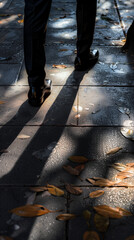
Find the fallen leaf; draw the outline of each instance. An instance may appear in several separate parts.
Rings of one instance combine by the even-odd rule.
[[[74,214],[64,213],[66,214],[61,214],[56,217],[56,220],[64,221],[69,220],[76,218],[76,215]]]
[[[132,173],[125,171],[120,172],[119,174],[117,174],[115,178],[122,180],[133,176],[134,174],[134,173]]]
[[[98,233],[94,231],[86,231],[83,236],[83,240],[100,240]]]
[[[130,167],[134,167],[134,163],[127,163],[126,166]]]
[[[134,235],[132,235],[127,238],[124,240],[134,240]]]
[[[131,212],[125,209],[119,207],[117,208],[122,215],[123,216],[133,216]]]
[[[95,198],[99,197],[104,194],[104,191],[102,190],[96,190],[98,191],[94,191],[89,194],[90,198]]]
[[[47,188],[50,194],[51,194],[55,196],[63,196],[64,195],[64,191],[59,188],[55,187],[56,186],[47,184]]]
[[[95,214],[94,218],[94,222],[96,227],[99,232],[106,232],[108,228],[109,224],[109,217],[105,217],[101,215],[97,214]]]
[[[5,235],[1,236],[0,235],[0,240],[13,240],[13,239],[7,236],[3,236]]]
[[[94,180],[94,178],[92,182],[92,179],[88,178],[87,180],[93,184],[95,186],[103,187],[107,187],[114,186],[117,182],[118,184],[117,180],[116,182],[108,180],[109,179],[101,178],[100,179],[98,178]]]
[[[30,138],[30,136],[23,134],[21,134],[16,137],[19,139],[26,139]]]
[[[22,20],[18,20],[18,23],[24,23],[24,19],[20,19]]]
[[[5,102],[4,101],[0,101],[0,104],[4,104]]]
[[[37,187],[31,187],[30,190],[34,192],[41,192],[49,190],[46,188],[48,187],[39,186]]]
[[[79,175],[81,172],[85,167],[85,165],[83,164],[81,164],[75,167],[75,169],[79,171]]]
[[[115,163],[112,165],[110,166],[112,167],[119,171],[124,171],[126,169],[126,165],[119,163]]]
[[[114,218],[121,218],[122,217],[122,213],[120,212],[118,208],[113,208],[109,206],[105,205],[98,205],[100,206],[95,206],[94,208],[98,214],[99,214],[105,217]]]
[[[10,16],[10,14],[0,14],[0,17],[5,17]]]
[[[89,221],[91,217],[91,212],[87,210],[83,211],[83,216],[86,221]]]
[[[86,157],[82,156],[72,156],[68,158],[70,159],[69,160],[76,163],[84,163],[88,162],[88,159]]]
[[[64,165],[63,168],[65,170],[72,175],[79,176],[79,171],[76,169],[68,165]]]
[[[60,52],[64,51],[68,51],[68,49],[59,49]]]
[[[11,210],[10,209],[10,213],[16,214],[16,215],[24,217],[34,217],[43,215],[49,213],[54,212],[58,212],[56,211],[51,211],[44,207],[43,205],[34,204],[32,205],[27,205],[15,208]]]
[[[126,39],[124,39],[120,40],[124,43],[126,42]]]
[[[108,151],[106,154],[109,155],[116,153],[122,149],[121,147],[118,147],[114,148]]]
[[[81,117],[80,116],[82,115],[79,114],[75,115],[76,120],[77,119]]]
[[[70,184],[65,184],[66,190],[70,193],[74,195],[78,195],[82,194],[82,189],[80,187],[76,187]]]
[[[53,67],[54,68],[63,69],[67,68],[67,66],[62,64],[60,65],[53,64],[52,68]]]

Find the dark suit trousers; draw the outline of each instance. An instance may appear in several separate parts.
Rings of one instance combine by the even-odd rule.
[[[25,0],[25,6],[24,29],[24,49],[25,63],[26,69],[28,76],[28,81],[30,86],[43,86],[46,73],[45,75],[45,62],[46,62],[44,45],[45,43],[46,32],[47,26],[47,22],[49,15],[52,0]],[[96,12],[96,4],[97,0],[77,0],[76,19],[77,17],[77,54],[79,57],[84,55],[88,53],[93,40]]]

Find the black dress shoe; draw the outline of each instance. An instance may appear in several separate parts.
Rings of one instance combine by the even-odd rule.
[[[30,88],[28,94],[28,100],[30,104],[31,105],[35,107],[37,107],[41,106],[45,99],[50,95],[52,86],[52,81],[48,79],[46,79],[45,82],[44,86],[40,86],[36,87],[30,86]]]
[[[91,69],[97,62],[99,57],[99,51],[97,50],[92,50],[94,51],[89,51],[91,52],[87,55],[89,56],[84,56],[80,58],[81,57],[76,57],[74,64],[75,70],[78,71],[83,71]]]

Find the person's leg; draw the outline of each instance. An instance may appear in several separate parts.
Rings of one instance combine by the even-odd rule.
[[[77,0],[76,16],[77,24],[77,57],[76,62],[80,60],[77,59],[81,59],[81,61],[84,61],[84,65],[87,63],[89,66],[89,63],[86,62],[88,61],[90,54],[90,48],[92,44],[93,40],[94,31],[95,25],[96,12],[97,6],[97,0]],[[98,52],[97,54],[97,59],[98,57]],[[74,64],[77,65],[76,63]]]
[[[52,0],[25,0],[25,7],[24,28],[24,48],[25,64],[28,77],[29,86],[33,86],[35,87],[44,85],[45,73],[44,66],[45,68],[45,54],[44,47],[46,31],[47,23],[48,18],[50,10]]]

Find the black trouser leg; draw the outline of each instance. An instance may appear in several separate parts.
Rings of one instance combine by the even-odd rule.
[[[24,29],[24,49],[25,63],[26,69],[28,76],[28,81],[30,86],[40,86],[44,85],[45,73],[44,66],[45,68],[45,54],[44,47],[46,31],[47,23],[48,18],[50,10],[52,0],[25,0],[25,8]]]
[[[97,0],[77,0],[76,18],[77,20],[77,56],[80,57],[85,56],[83,55],[88,55],[91,46],[93,41],[93,37],[94,31],[96,14],[97,4]]]

